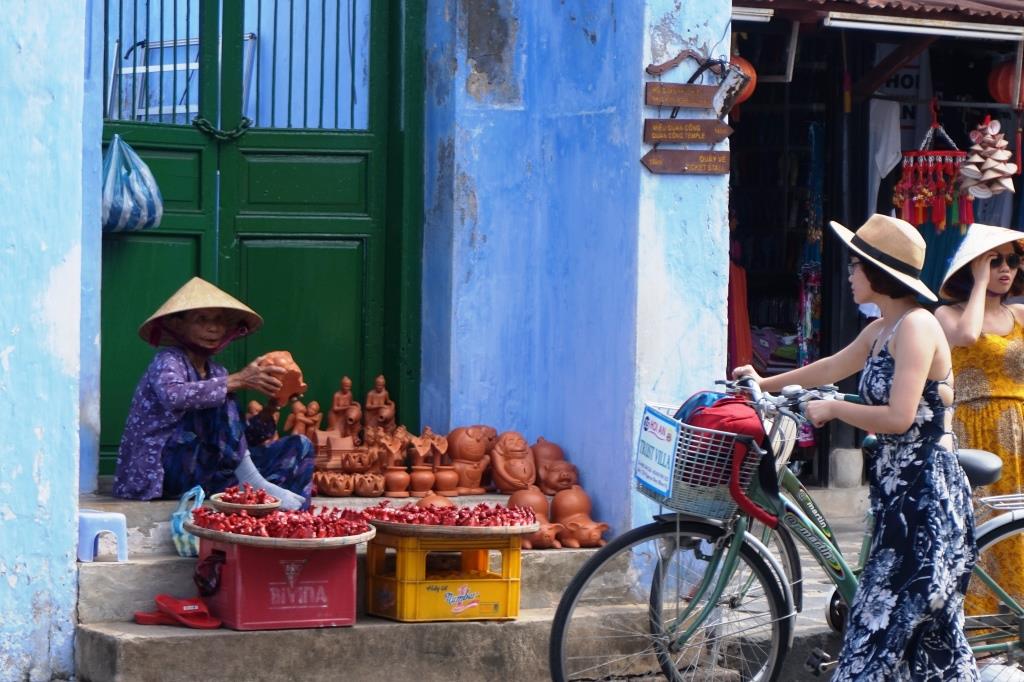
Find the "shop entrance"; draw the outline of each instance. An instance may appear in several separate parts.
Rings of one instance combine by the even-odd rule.
[[[162,191],[165,211],[162,225],[154,231],[104,236],[102,277],[101,474],[110,474],[135,383],[153,354],[134,332],[143,319],[192,275],[202,276],[242,299],[266,319],[263,331],[230,347],[218,360],[232,368],[268,350],[289,349],[303,368],[310,390],[305,399],[328,404],[342,374],[351,377],[357,392],[367,389],[379,372],[389,375],[392,393],[405,395],[406,418],[414,421],[418,348],[385,357],[385,338],[413,318],[420,282],[389,262],[402,249],[401,185],[389,179],[389,126],[397,120],[390,104],[401,90],[388,80],[389,60],[405,46],[394,45],[394,22],[403,21],[384,1],[212,0],[105,0],[105,141],[117,132],[148,162]]]

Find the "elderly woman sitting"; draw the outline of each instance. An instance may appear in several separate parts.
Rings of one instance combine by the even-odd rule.
[[[210,495],[235,484],[248,483],[282,499],[282,508],[293,509],[309,506],[315,450],[306,436],[294,435],[267,444],[276,429],[272,414],[278,406],[272,398],[263,411],[246,421],[241,418],[234,394],[241,389],[256,390],[273,397],[282,385],[278,377],[286,370],[275,366],[260,367],[258,358],[233,375],[211,358],[232,341],[257,330],[264,320],[246,305],[196,276],[169,298],[139,329],[140,336],[151,345],[160,347],[135,390],[119,449],[113,491],[117,497],[146,500],[163,497],[177,497],[198,484]]]

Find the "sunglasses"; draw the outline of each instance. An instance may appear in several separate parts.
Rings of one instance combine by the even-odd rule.
[[[1019,267],[1021,263],[1021,256],[1015,253],[1004,256],[1000,254],[995,257],[990,263],[990,267],[994,269],[1002,267],[1004,260],[1010,269],[1015,269]]]
[[[862,262],[858,260],[849,260],[847,267],[849,277],[854,273],[856,267],[862,264]]]

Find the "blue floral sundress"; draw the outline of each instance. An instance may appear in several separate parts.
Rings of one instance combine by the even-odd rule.
[[[973,515],[969,485],[954,453],[939,443],[945,434],[947,408],[939,394],[940,381],[927,380],[913,425],[904,434],[878,434],[878,445],[867,461],[871,506],[875,521],[870,550],[848,618],[841,657],[832,681],[968,681],[980,679],[964,630],[963,600],[976,557]],[[860,381],[859,394],[870,405],[888,404],[896,364],[888,346],[902,320],[898,321],[876,355],[874,343]]]

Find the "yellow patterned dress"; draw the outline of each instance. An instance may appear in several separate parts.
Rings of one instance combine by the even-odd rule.
[[[993,515],[991,511],[976,504],[979,497],[1024,492],[1024,327],[1015,319],[1012,331],[1006,336],[983,333],[977,342],[968,347],[952,347],[952,355],[955,383],[955,408],[952,426],[961,447],[988,450],[1000,456],[1003,462],[1001,479],[992,485],[974,489],[978,526]],[[1015,538],[979,555],[978,562],[1003,588],[1019,599],[1024,593],[1024,538]],[[993,612],[996,605],[995,596],[977,579],[971,581],[964,612],[974,615]]]

